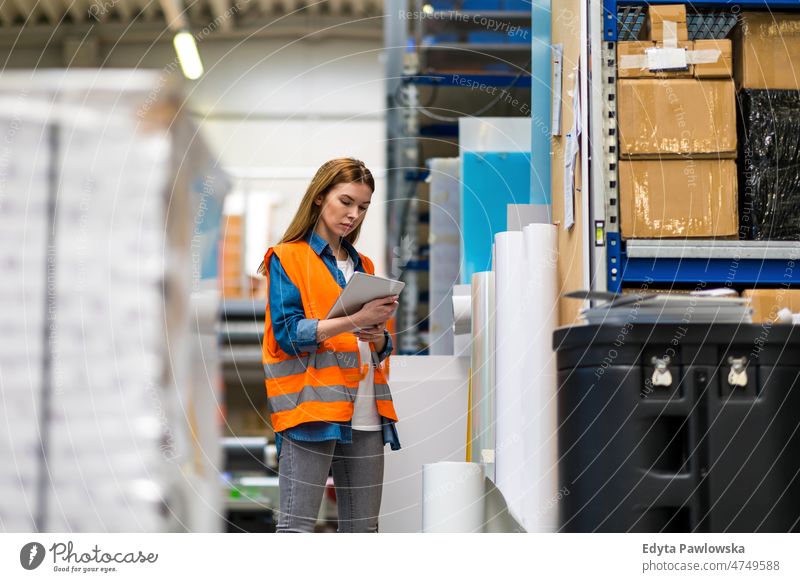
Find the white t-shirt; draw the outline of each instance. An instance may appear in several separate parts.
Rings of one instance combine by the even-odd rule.
[[[374,370],[371,364],[365,378],[360,381],[354,404],[354,414],[352,420],[352,426],[353,430],[372,431],[381,431],[381,421],[375,401]],[[352,257],[344,261],[337,260],[338,267],[343,274],[346,282],[350,280],[354,272],[354,265]],[[371,362],[370,342],[358,340],[361,361],[362,365],[367,362]]]

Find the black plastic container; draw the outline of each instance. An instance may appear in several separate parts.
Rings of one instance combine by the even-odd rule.
[[[558,368],[558,438],[560,487],[570,491],[560,502],[560,532],[787,532],[800,531],[800,329],[790,325],[629,325],[621,326],[577,326],[558,329],[553,336]]]

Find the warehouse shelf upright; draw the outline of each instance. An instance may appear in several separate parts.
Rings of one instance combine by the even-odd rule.
[[[513,86],[517,88],[531,88],[531,76],[525,75],[520,77],[510,74],[458,73],[429,73],[422,74],[407,75],[403,77],[403,83],[408,84],[452,87],[465,86],[477,86],[484,85],[488,87],[507,88]]]
[[[457,148],[452,146],[450,154],[425,155],[422,143],[453,144],[458,138],[457,117],[482,109],[481,99],[485,101],[498,92],[531,89],[530,61],[531,37],[503,38],[496,31],[531,30],[531,10],[506,9],[462,9],[465,4],[459,0],[451,2],[423,2],[419,0],[386,0],[385,5],[384,35],[386,47],[387,93],[387,240],[387,265],[391,266],[390,276],[404,280],[406,284],[397,313],[397,354],[427,354],[427,320],[419,314],[428,299],[423,277],[429,268],[427,243],[418,239],[417,230],[425,224],[426,208],[418,196],[419,185],[428,177],[426,162],[428,157],[457,156]],[[421,96],[433,94],[440,89],[457,91],[461,88],[472,100],[480,103],[466,113],[456,109],[425,104]],[[473,90],[482,87],[491,91]]]
[[[590,185],[588,239],[592,288],[615,291],[647,282],[650,286],[688,286],[699,283],[731,287],[751,287],[758,284],[791,286],[800,285],[800,269],[794,269],[794,263],[800,259],[800,242],[791,241],[699,240],[622,240],[619,231],[618,166],[616,92],[616,42],[635,38],[644,23],[646,6],[654,4],[675,4],[674,0],[588,0],[589,58],[592,64],[581,72],[588,86],[589,113]],[[799,11],[799,0],[696,0],[685,5],[692,11],[687,16],[690,39],[724,37],[735,24],[737,14],[742,10]]]

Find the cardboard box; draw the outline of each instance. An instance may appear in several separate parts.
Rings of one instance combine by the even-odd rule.
[[[736,163],[732,160],[691,160],[640,160],[619,162],[620,199],[620,230],[623,238],[657,238],[722,237],[738,234],[737,187]]]
[[[694,74],[694,65],[689,65],[685,70],[652,71],[647,68],[647,49],[663,48],[663,43],[651,41],[623,41],[617,43],[617,55],[618,79],[641,78],[691,78]],[[693,50],[693,43],[689,41],[677,42],[677,47],[689,51]]]
[[[687,18],[686,9],[684,4],[672,4],[670,5],[653,5],[649,6],[649,20],[651,24],[656,23],[660,23],[665,21],[680,22],[687,23]]]
[[[738,88],[763,89],[781,89],[800,90],[800,14],[778,14],[766,12],[744,12],[741,16],[737,27],[734,46],[735,56],[735,76]]]
[[[736,112],[734,81],[718,80],[675,79],[668,80],[650,79],[627,79],[618,81],[618,121],[620,152],[623,157],[652,158],[662,158],[668,156],[714,157],[735,158],[737,145],[736,134]]]
[[[672,22],[676,23],[676,40],[681,41],[688,41],[688,31],[685,5],[681,4],[674,5],[653,5],[649,7],[649,23],[650,39],[654,41],[664,41],[664,22]]]
[[[665,39],[664,27],[663,23],[657,23],[655,24],[651,24],[650,33],[650,39],[654,41],[664,41]],[[678,22],[676,28],[676,40],[681,41],[688,41],[688,28],[686,22]]]
[[[777,313],[784,307],[788,308],[794,313],[800,313],[800,290],[794,289],[778,288],[780,289],[750,289],[742,292],[742,296],[750,299],[753,310],[753,323],[775,322],[777,318]]]
[[[693,41],[693,52],[695,58],[707,56],[713,58],[715,52],[719,52],[716,62],[694,64],[694,76],[699,79],[706,78],[731,78],[733,75],[733,49],[731,39],[709,39]]]
[[[645,50],[655,47],[655,43],[651,41],[621,41],[617,43],[617,79],[636,78],[654,78],[656,75],[644,66]]]

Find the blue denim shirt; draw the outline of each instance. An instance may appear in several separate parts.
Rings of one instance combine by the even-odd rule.
[[[318,319],[306,319],[300,293],[283,268],[277,255],[272,255],[269,267],[269,300],[272,325],[276,340],[281,349],[288,354],[296,355],[308,351],[315,351],[322,345],[316,342]],[[286,436],[298,441],[315,442],[329,440],[336,440],[345,444],[352,443],[351,421],[341,422],[318,421],[305,423],[276,433],[277,454],[280,455],[282,438]],[[306,235],[306,240],[314,251],[321,257],[331,273],[342,288],[347,284],[336,263],[336,257],[328,243],[311,229]],[[384,444],[389,444],[392,450],[397,450],[401,447],[394,421],[382,416]],[[342,244],[352,258],[355,270],[364,272],[361,259],[355,248],[347,241],[343,239]],[[383,361],[392,351],[391,335],[385,329],[386,345],[383,351],[378,353],[378,361]]]

